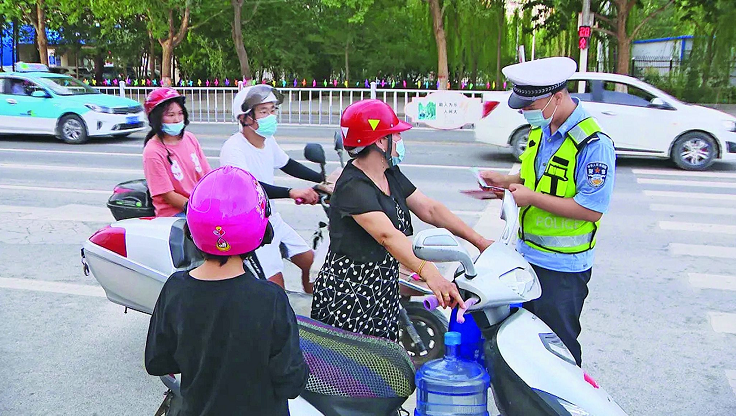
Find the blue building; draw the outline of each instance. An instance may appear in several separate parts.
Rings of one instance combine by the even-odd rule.
[[[20,61],[32,62],[36,61],[37,53],[35,31],[31,25],[19,25],[17,39],[14,32],[14,24],[11,22],[6,22],[4,26],[0,26],[0,63],[4,71],[11,71],[13,67],[13,63]],[[54,66],[61,65],[61,57],[56,55],[54,46],[59,44],[62,38],[59,32],[46,29],[49,46],[49,65]]]

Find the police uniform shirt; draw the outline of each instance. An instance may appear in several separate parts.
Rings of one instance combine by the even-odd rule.
[[[599,139],[590,141],[583,149],[577,157],[576,170],[577,174],[576,185],[577,193],[574,198],[578,204],[590,210],[605,214],[608,210],[614,183],[616,157],[612,140],[604,134],[598,134]],[[563,272],[582,272],[592,267],[595,249],[577,254],[566,254],[541,251],[531,247],[520,240],[517,249],[530,263],[552,270]],[[573,112],[554,134],[550,135],[550,126],[542,128],[542,135],[535,166],[535,170],[538,180],[542,175],[547,163],[562,144],[569,130],[591,115],[583,108],[578,98],[573,98],[577,106]]]

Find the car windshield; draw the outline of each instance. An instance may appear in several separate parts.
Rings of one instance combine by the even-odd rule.
[[[63,95],[72,95],[95,94],[99,92],[86,84],[76,79],[66,76],[61,76],[59,77],[46,77],[38,78],[37,81],[41,84],[55,92],[56,94]]]

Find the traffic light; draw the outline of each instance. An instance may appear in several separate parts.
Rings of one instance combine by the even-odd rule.
[[[578,30],[579,38],[579,48],[582,50],[587,49],[589,45],[589,41],[591,36],[592,30],[590,26],[580,26]]]

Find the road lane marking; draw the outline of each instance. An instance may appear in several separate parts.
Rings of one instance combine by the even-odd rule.
[[[664,179],[655,179],[637,178],[637,183],[641,184],[669,186],[688,187],[711,188],[719,188],[736,189],[736,182],[727,182],[705,181],[670,180]]]
[[[63,221],[92,222],[115,222],[114,218],[108,209],[103,205],[97,206],[93,205],[75,204],[68,204],[66,205],[52,208],[46,207],[0,205],[0,213],[13,213],[21,215],[20,220]],[[30,187],[21,187],[25,190],[36,191],[36,190],[47,191],[59,190],[64,192],[79,193],[86,193],[110,195],[112,191],[104,191],[80,189],[58,188]],[[483,213],[482,211],[452,210],[455,215],[462,216],[480,217]],[[270,202],[278,206],[296,206],[295,202],[290,199],[278,199]],[[321,205],[301,205],[298,209],[317,209],[322,210]],[[4,185],[0,185],[0,189],[4,189]]]
[[[729,290],[736,291],[736,276],[694,273],[688,273],[689,282],[693,286],[699,288],[708,289]]]
[[[142,175],[144,170],[140,169],[109,168],[93,167],[70,166],[64,165],[48,165],[26,164],[22,164],[0,163],[0,169],[29,170],[54,171],[65,172],[84,172],[100,174],[101,173],[126,174],[131,175]]]
[[[719,333],[736,334],[736,314],[732,313],[714,312],[708,312],[710,323],[714,331]]]
[[[727,215],[736,215],[736,209],[731,208],[727,208],[704,206],[676,205],[662,204],[651,204],[649,209],[653,211],[666,212],[691,213],[698,214]]]
[[[111,195],[111,191],[109,190],[76,189],[69,188],[49,187],[28,186],[14,185],[4,185],[0,184],[0,189],[12,190],[19,191],[30,191],[53,192],[80,193],[89,194],[107,195]]]
[[[55,165],[42,165],[2,163],[0,168],[14,169],[72,171],[100,171],[108,173],[115,173],[130,172],[131,170],[108,168],[94,168],[90,167],[80,168],[75,166]],[[96,156],[123,156],[130,157],[134,156],[142,159],[142,155],[134,153],[97,152],[49,150],[21,149],[22,152],[29,153],[44,153],[61,154],[66,153],[80,155],[84,155],[88,154]],[[400,167],[405,168],[439,169],[454,170],[468,170],[472,168],[471,166],[438,165],[428,164],[410,164],[402,163]],[[508,171],[507,167],[478,167],[483,170]],[[219,161],[219,156],[208,156],[207,160]],[[305,160],[296,160],[302,164],[313,165],[313,163]],[[339,161],[327,161],[327,165],[339,165]],[[18,149],[0,149],[0,151],[9,151],[13,152]]]
[[[723,258],[727,258],[731,259],[736,258],[736,247],[705,245],[695,245],[675,243],[670,243],[668,247],[672,255],[679,255],[703,257]]]
[[[672,170],[644,169],[632,169],[632,173],[636,175],[647,175],[670,176],[681,176],[689,178],[699,177],[710,178],[731,178],[736,179],[736,173],[720,172],[708,171],[704,172],[694,171]]]
[[[0,278],[0,288],[53,293],[97,297],[106,298],[104,290],[99,286],[37,280],[32,279]]]
[[[707,200],[726,201],[736,201],[736,194],[727,194],[705,193],[684,192],[664,191],[643,190],[644,196],[653,197],[678,198],[687,201]]]
[[[703,233],[730,234],[736,235],[736,226],[732,225],[713,224],[699,223],[666,221],[659,221],[658,226],[664,230],[679,231],[683,231]]]

